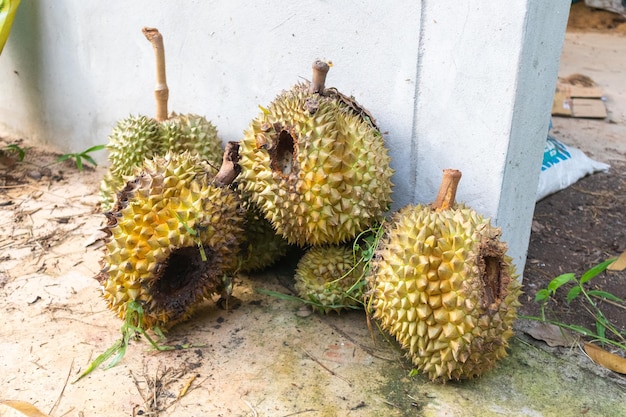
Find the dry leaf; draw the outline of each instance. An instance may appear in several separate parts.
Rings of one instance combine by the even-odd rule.
[[[542,340],[551,347],[560,346],[571,346],[574,341],[575,341],[571,334],[565,330],[555,325],[548,323],[538,323],[524,332],[537,340]]]
[[[26,402],[14,400],[0,400],[0,416],[3,417],[50,417],[49,415],[41,412],[41,411],[31,404]]]
[[[607,267],[608,270],[615,271],[622,271],[626,269],[626,251],[624,251],[618,258],[617,260],[616,260]]]
[[[626,358],[613,354],[593,344],[589,343],[584,343],[584,349],[587,354],[593,361],[602,366],[608,369],[622,374],[626,374]]]

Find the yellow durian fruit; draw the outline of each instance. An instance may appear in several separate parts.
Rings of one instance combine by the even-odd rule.
[[[286,255],[289,245],[286,240],[277,234],[270,223],[261,215],[258,209],[252,204],[243,203],[246,210],[245,232],[240,253],[240,266],[239,271],[244,273],[257,272],[267,268]]]
[[[389,167],[390,160],[383,138],[372,117],[352,99],[341,94],[335,88],[324,88],[325,78],[329,65],[317,60],[313,65],[314,73],[313,82],[300,83],[279,95],[275,99],[250,125],[240,143],[239,162],[241,173],[238,178],[242,194],[257,206],[279,235],[283,236],[289,243],[304,246],[310,245],[337,244],[348,241],[379,220],[388,209],[391,201],[391,177],[394,171]]]
[[[139,302],[144,311],[143,322],[137,324],[145,329],[156,327],[165,329],[190,317],[196,307],[206,298],[216,294],[228,295],[230,288],[229,276],[237,269],[237,257],[243,235],[244,215],[238,195],[229,188],[214,184],[214,168],[189,153],[168,154],[145,161],[143,168],[119,193],[113,209],[107,213],[108,223],[104,230],[108,233],[102,270],[96,278],[100,281],[107,306],[125,319],[129,301]]]
[[[507,246],[500,238],[500,229],[493,227],[490,221],[464,205],[454,203],[456,189],[461,173],[455,170],[446,170],[438,198],[432,206],[418,205],[407,206],[396,213],[386,227],[385,234],[379,244],[372,262],[369,279],[371,312],[381,327],[396,338],[418,369],[428,375],[430,379],[442,381],[477,377],[495,366],[496,362],[507,354],[508,340],[513,334],[512,324],[516,317],[520,288],[511,258],[506,255]]]
[[[343,309],[353,309],[362,307],[363,273],[363,264],[356,258],[352,247],[346,246],[327,245],[327,246],[310,247],[297,264],[295,275],[295,288],[300,298],[308,302],[316,310],[327,314],[332,311],[339,312]]]

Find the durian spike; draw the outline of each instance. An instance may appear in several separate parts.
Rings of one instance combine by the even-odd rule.
[[[158,29],[153,28],[144,27],[142,31],[147,40],[151,43],[154,49],[156,61],[156,84],[154,93],[156,101],[156,115],[155,119],[158,121],[162,121],[168,119],[168,105],[169,91],[166,80],[166,71],[163,39]]]
[[[439,211],[447,210],[454,206],[457,188],[461,178],[461,171],[453,169],[445,169],[443,172],[443,177],[438,194],[435,200],[431,205],[434,210]]]
[[[239,157],[239,142],[231,141],[227,143],[223,156],[222,164],[214,179],[214,184],[221,187],[231,184],[239,173],[241,169],[238,163]]]
[[[313,74],[311,83],[309,87],[309,93],[314,94],[318,93],[323,95],[325,88],[325,82],[326,76],[329,70],[329,64],[320,60],[317,60],[312,64]]]

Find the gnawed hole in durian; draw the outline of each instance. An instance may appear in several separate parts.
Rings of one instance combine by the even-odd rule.
[[[282,129],[278,135],[275,146],[273,146],[270,152],[271,162],[271,167],[273,171],[286,176],[290,175],[294,170],[295,139],[289,131]]]
[[[484,264],[484,271],[481,275],[484,285],[486,301],[485,305],[488,307],[495,303],[499,304],[502,299],[501,276],[501,269],[500,260],[498,257],[490,256],[484,256],[482,260]]]
[[[196,245],[177,249],[173,251],[165,262],[152,287],[151,294],[156,305],[156,310],[161,310],[169,312],[170,318],[174,320],[185,313],[196,300],[198,292],[202,293],[211,262],[203,262],[200,250]],[[209,248],[204,248],[207,258],[211,259],[212,254]]]

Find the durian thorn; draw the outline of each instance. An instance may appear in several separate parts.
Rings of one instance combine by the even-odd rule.
[[[320,60],[316,60],[312,65],[313,73],[312,80],[309,89],[309,94],[324,94],[325,86],[325,82],[326,76],[329,70],[329,64]]]
[[[436,199],[430,206],[437,211],[447,210],[454,206],[457,188],[461,178],[461,171],[453,169],[445,169],[443,172],[443,177]]]
[[[168,105],[169,91],[166,80],[166,70],[164,49],[163,38],[158,29],[154,28],[143,27],[142,31],[147,40],[152,44],[155,53],[156,63],[156,84],[154,92],[156,101],[156,114],[155,119],[158,121],[165,121],[168,117]]]
[[[239,142],[231,141],[227,143],[223,156],[222,164],[214,179],[214,185],[221,187],[226,186],[231,184],[237,176],[241,170],[241,168],[238,163],[239,159]]]

